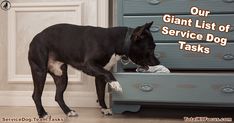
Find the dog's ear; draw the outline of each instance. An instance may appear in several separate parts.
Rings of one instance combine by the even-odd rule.
[[[144,24],[145,25],[136,28],[133,33],[133,40],[136,41],[141,39],[144,37],[142,35],[143,33],[146,29],[149,30],[153,23],[153,20],[152,22]]]
[[[151,23],[146,23],[145,25],[145,29],[148,29],[149,30],[153,23],[153,21],[149,22]]]

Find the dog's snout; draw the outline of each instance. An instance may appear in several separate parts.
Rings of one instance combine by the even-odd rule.
[[[154,56],[152,56],[149,60],[149,61],[148,65],[151,66],[155,66],[160,64],[160,61]]]

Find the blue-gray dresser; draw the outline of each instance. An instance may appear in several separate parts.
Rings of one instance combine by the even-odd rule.
[[[153,35],[156,45],[155,56],[160,59],[161,64],[167,67],[171,70],[171,74],[157,73],[138,73],[134,72],[136,65],[129,63],[122,64],[124,63],[119,62],[114,72],[115,77],[121,84],[123,89],[123,93],[111,92],[111,101],[113,113],[122,113],[126,111],[137,112],[142,105],[172,105],[195,106],[231,107],[234,107],[234,27],[234,0],[116,0],[114,6],[117,17],[117,26],[122,26],[135,27],[143,24],[147,22],[154,21],[153,25],[150,29]],[[223,47],[217,44],[203,41],[197,41],[176,37],[161,34],[161,29],[165,24],[162,18],[164,14],[170,14],[182,18],[200,19],[207,21],[215,22],[221,24],[230,24],[231,28],[228,33],[216,31],[212,31],[212,34],[227,37],[228,41],[227,45]],[[195,44],[200,43],[210,48],[211,52],[208,54],[199,53],[180,50],[178,42],[179,40],[183,40],[190,44]],[[172,24],[166,24],[170,29],[187,30],[204,34],[209,33],[209,30],[204,30]],[[212,12],[205,18],[191,15],[190,10],[194,6],[208,10]]]

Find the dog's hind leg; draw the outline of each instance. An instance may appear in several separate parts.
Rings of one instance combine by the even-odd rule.
[[[56,66],[61,68],[54,68],[56,69],[60,69],[62,71],[61,75],[55,74],[60,72],[57,72],[48,70],[51,72],[49,72],[50,74],[53,78],[56,85],[56,90],[55,101],[58,102],[59,105],[63,111],[67,116],[72,117],[78,116],[78,115],[75,111],[70,109],[65,103],[63,95],[65,90],[66,90],[68,82],[67,68],[67,64],[63,64],[60,66]],[[50,69],[54,70],[53,68]],[[53,72],[55,73],[52,73]]]
[[[48,116],[46,111],[45,110],[42,105],[41,98],[45,82],[47,73],[47,56],[48,58],[47,54],[47,50],[41,46],[39,45],[31,44],[30,47],[28,58],[31,69],[32,76],[34,85],[34,89],[32,97],[35,103],[39,117],[40,118],[45,118]]]
[[[106,83],[104,77],[100,77],[102,76],[98,77],[95,77],[95,82],[97,95],[99,104],[101,107],[101,112],[105,115],[112,115],[112,114],[111,110],[107,108],[105,101],[105,89]]]

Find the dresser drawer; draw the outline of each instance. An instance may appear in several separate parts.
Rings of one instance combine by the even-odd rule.
[[[124,2],[122,3],[123,7],[123,14],[128,15],[133,15],[138,14],[136,15],[147,14],[163,14],[167,13],[176,14],[189,14],[190,12],[191,7],[196,6],[202,9],[209,10],[212,12],[210,13],[233,13],[234,7],[234,0],[124,0],[118,2]]]
[[[163,102],[172,103],[191,103],[195,104],[198,103],[211,104],[209,105],[216,104],[226,104],[222,106],[230,106],[230,105],[234,106],[234,80],[233,73],[226,74],[220,73],[213,74],[201,73],[195,73],[191,74],[187,73],[175,73],[165,74],[143,73],[115,73],[114,75],[119,82],[123,89],[123,93],[118,93],[112,92],[112,102],[129,102],[126,104],[131,104],[131,102],[138,103],[146,102],[149,103]]]
[[[227,38],[229,41],[234,41],[234,14],[225,14],[219,15],[221,14],[214,14],[216,15],[211,15],[205,18],[204,17],[200,17],[189,15],[177,15],[176,17],[187,19],[190,18],[193,20],[193,25],[192,27],[184,26],[177,25],[169,23],[164,23],[163,20],[162,16],[124,16],[123,20],[123,24],[124,26],[135,27],[142,25],[147,22],[154,21],[154,23],[152,27],[151,26],[151,31],[156,42],[174,42],[180,40],[190,40],[192,39],[183,38],[179,36],[174,36],[164,35],[161,33],[161,29],[163,26],[167,26],[170,29],[184,31],[190,30],[192,32],[199,34],[203,34],[204,38],[205,41],[206,37],[206,34],[211,33],[216,36],[223,37]],[[217,30],[216,31],[203,29],[196,28],[194,27],[195,23],[196,20],[200,20],[200,22],[201,24],[203,20],[207,22],[215,22],[216,24],[220,25],[225,25],[230,24],[231,26],[231,28],[228,33],[224,32],[221,32]]]
[[[230,43],[225,47],[220,46],[216,44],[206,43],[202,44],[205,46],[210,48],[210,54],[198,53],[189,51],[181,50],[179,49],[180,45],[176,43],[157,43],[155,54],[161,63],[163,65],[169,68],[169,69],[178,70],[234,70],[234,43]],[[119,70],[123,69],[127,70],[128,69],[135,69],[137,66],[131,63],[124,65],[120,63],[118,63],[118,68]],[[192,44],[194,43],[190,43],[188,44]]]
[[[204,70],[234,70],[234,44],[230,43],[225,47],[220,46],[216,44],[206,43],[202,45],[209,47],[211,53],[209,54],[199,53],[188,51],[178,49],[180,48],[179,44],[167,43],[159,43],[161,44],[157,44],[156,49],[155,55],[158,57],[162,64],[170,68],[175,69],[183,69]],[[189,43],[192,44],[194,43]]]

